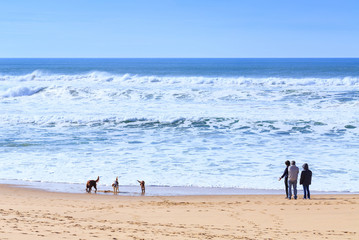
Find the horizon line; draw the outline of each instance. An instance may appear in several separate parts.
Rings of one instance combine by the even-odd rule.
[[[357,57],[0,57],[0,59],[358,59],[359,57],[359,56]]]

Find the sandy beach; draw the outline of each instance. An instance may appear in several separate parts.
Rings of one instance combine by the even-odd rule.
[[[352,194],[344,195],[313,195],[311,200],[285,200],[282,195],[247,195],[225,196],[174,196],[158,197],[139,196],[135,197],[98,194],[88,194],[58,193],[4,185],[0,185],[0,239],[358,239],[359,223],[359,195]]]

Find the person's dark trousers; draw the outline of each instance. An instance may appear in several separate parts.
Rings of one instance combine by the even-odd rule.
[[[287,176],[284,180],[286,193],[286,198],[290,197],[288,195],[288,180]]]
[[[306,199],[306,198],[310,199],[310,196],[309,185],[303,185],[304,197],[302,198]]]

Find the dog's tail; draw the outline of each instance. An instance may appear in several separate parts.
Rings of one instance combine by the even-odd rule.
[[[96,181],[97,183],[99,180],[99,175]]]

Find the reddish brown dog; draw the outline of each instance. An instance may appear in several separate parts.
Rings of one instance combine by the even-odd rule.
[[[91,191],[93,186],[95,189],[95,194],[97,191],[97,183],[99,180],[99,175],[97,179],[98,180],[91,180],[87,181],[86,188],[86,190],[89,194]]]
[[[141,181],[137,180],[140,184],[142,193],[143,195],[145,192],[145,181]]]

